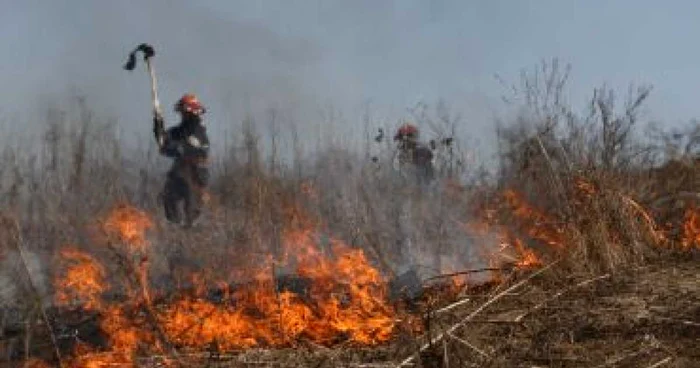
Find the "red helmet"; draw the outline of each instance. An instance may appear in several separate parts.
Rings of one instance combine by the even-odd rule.
[[[194,94],[188,93],[182,96],[175,105],[175,111],[182,113],[191,113],[195,115],[200,115],[206,112],[205,108]]]
[[[407,123],[407,124],[402,125],[397,131],[394,137],[394,140],[401,140],[405,138],[414,139],[418,137],[419,132],[416,126]]]

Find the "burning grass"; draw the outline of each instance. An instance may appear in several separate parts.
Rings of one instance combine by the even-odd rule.
[[[508,281],[514,272],[527,273],[553,263],[580,260],[580,252],[591,239],[580,237],[583,231],[600,225],[580,214],[587,213],[604,213],[611,210],[611,203],[620,204],[616,227],[606,222],[598,240],[618,247],[637,239],[658,250],[669,249],[688,250],[698,246],[698,211],[688,206],[679,222],[672,226],[660,227],[655,220],[658,216],[624,193],[600,189],[600,185],[579,178],[571,182],[569,207],[575,216],[569,217],[563,212],[552,212],[529,201],[523,193],[508,189],[482,196],[482,200],[470,203],[468,218],[460,228],[480,253],[491,274],[477,283],[458,269],[443,268],[443,273],[458,272],[441,280],[448,282],[419,285],[421,291],[408,302],[389,298],[392,275],[381,269],[363,247],[352,246],[328,234],[328,227],[300,203],[292,201],[281,207],[280,252],[250,252],[242,262],[229,252],[232,264],[245,266],[213,270],[203,269],[183,276],[192,283],[189,287],[161,288],[153,277],[157,257],[158,225],[147,212],[127,203],[120,203],[92,221],[89,244],[59,247],[57,254],[54,303],[58,306],[57,316],[73,311],[93,316],[99,335],[63,346],[63,363],[78,367],[103,366],[109,364],[134,365],[149,357],[159,356],[176,366],[182,354],[227,354],[261,348],[279,350],[299,348],[308,344],[329,348],[386,349],[405,338],[418,339],[436,327],[430,316],[435,310],[448,311],[462,304],[465,296]],[[283,286],[279,281],[290,276],[291,283]],[[634,248],[620,248],[619,252],[633,252]]]
[[[293,225],[283,233],[284,263],[293,263],[296,275],[310,283],[308,289],[303,291],[278,290],[275,277],[277,263],[270,256],[262,260],[259,267],[247,271],[247,282],[233,286],[226,280],[222,296],[215,301],[209,300],[204,292],[211,290],[212,285],[197,285],[195,294],[170,295],[171,302],[155,303],[150,295],[165,293],[149,290],[147,262],[142,262],[150,244],[146,232],[152,226],[149,217],[132,206],[120,205],[107,215],[103,228],[111,242],[117,240],[124,246],[114,248],[124,260],[133,263],[131,269],[135,274],[131,286],[127,301],[121,302],[104,297],[111,287],[105,276],[104,266],[88,254],[72,248],[61,249],[60,256],[63,273],[56,282],[56,303],[67,308],[78,306],[84,310],[99,313],[100,327],[107,339],[106,351],[112,353],[109,357],[123,363],[132,361],[138,355],[163,354],[165,346],[172,345],[183,351],[201,351],[213,346],[222,351],[260,347],[290,347],[302,340],[329,346],[342,342],[358,346],[372,346],[384,343],[391,339],[395,326],[395,311],[386,298],[386,281],[370,263],[361,249],[354,249],[336,239],[330,239],[327,256],[318,246],[316,229],[305,223]],[[104,363],[105,355],[81,345],[72,352],[76,366]]]
[[[73,347],[68,362],[74,366],[99,366],[103,364],[132,364],[140,357],[163,355],[175,358],[174,351],[182,353],[208,351],[228,352],[254,348],[291,348],[305,342],[331,347],[341,344],[346,347],[374,347],[389,344],[403,333],[418,335],[430,328],[415,315],[415,310],[406,309],[388,298],[389,280],[368,258],[364,251],[332,238],[321,241],[322,226],[305,213],[300,206],[287,207],[287,224],[282,233],[282,252],[278,260],[269,253],[256,262],[259,266],[229,271],[237,280],[215,280],[195,274],[190,275],[194,287],[189,290],[158,290],[149,280],[149,259],[152,255],[149,233],[153,228],[153,221],[145,212],[127,204],[121,204],[108,212],[101,224],[104,235],[97,240],[114,251],[129,274],[122,278],[108,277],[106,266],[91,255],[74,247],[62,247],[58,253],[61,272],[55,281],[55,303],[63,309],[79,309],[99,315],[99,327],[106,340],[104,344],[81,343]],[[519,193],[509,189],[476,207],[481,212],[463,226],[463,230],[477,240],[475,244],[486,250],[485,259],[492,267],[523,270],[534,269],[571,254],[577,230],[527,202]],[[446,303],[473,287],[467,278],[450,277],[446,288],[425,288],[430,300]],[[697,216],[693,209],[688,209],[677,242],[683,250],[697,245]],[[278,271],[292,268],[299,285],[285,289],[279,287]],[[576,187],[587,201],[575,202],[586,207],[595,195],[590,186],[578,181]],[[650,214],[636,207],[649,231],[659,231]],[[127,290],[126,301],[113,297],[113,289]],[[499,270],[487,283],[500,280],[504,275]],[[665,245],[672,237],[662,237],[657,246]],[[624,235],[609,233],[610,239],[619,239]],[[211,290],[217,290],[216,298],[211,297]]]
[[[39,321],[35,298],[23,304],[18,317],[3,317],[23,322],[5,329],[13,359],[40,366],[57,362],[47,347],[57,343],[65,367],[169,365],[198,366],[229,358],[243,364],[341,366],[340,362],[396,364],[409,358],[427,363],[449,357],[451,366],[479,362],[511,367],[513,362],[573,366],[605,364],[600,353],[581,358],[597,345],[566,344],[565,331],[569,326],[581,340],[596,332],[601,341],[619,342],[625,339],[606,339],[588,321],[604,321],[605,307],[624,304],[609,301],[613,288],[568,300],[568,296],[602,281],[626,277],[625,273],[666,258],[672,253],[692,254],[700,248],[700,213],[695,194],[678,199],[676,193],[695,193],[695,167],[682,166],[683,175],[660,171],[634,160],[620,137],[600,136],[626,130],[608,126],[599,132],[573,131],[567,136],[555,136],[555,128],[516,132],[500,154],[502,171],[494,182],[461,180],[451,169],[430,188],[415,188],[382,167],[367,167],[342,150],[321,151],[312,166],[298,156],[287,171],[274,156],[268,169],[249,131],[242,150],[219,161],[203,226],[186,232],[163,223],[156,197],[163,179],[149,167],[123,165],[123,156],[79,157],[87,152],[54,153],[37,161],[52,163],[47,169],[16,164],[17,180],[1,199],[23,216],[19,220],[24,245],[50,253],[52,282],[50,318],[53,330],[25,325],[23,321]],[[635,112],[628,109],[625,116],[600,118],[603,124],[630,124]],[[694,310],[682,310],[662,317],[693,322]],[[558,302],[568,308],[565,316],[547,308]],[[549,116],[533,120],[544,126],[563,117]],[[92,175],[70,181],[83,186],[66,186],[65,177]],[[549,358],[543,340],[560,353]],[[440,343],[417,352],[438,335]],[[604,331],[620,330],[631,336],[622,323]],[[601,112],[610,113],[603,101],[595,101]],[[656,284],[645,289],[652,303]],[[0,248],[2,258],[11,254],[13,247]],[[101,144],[95,151],[102,155],[110,145]],[[63,144],[90,150],[90,139],[83,145]],[[667,325],[658,331],[673,335]],[[22,197],[31,187],[36,195]],[[54,334],[57,341],[39,337]],[[399,271],[410,265],[414,273]],[[628,295],[630,305],[640,301]],[[81,168],[70,167],[75,158]],[[409,298],[396,297],[408,290]]]

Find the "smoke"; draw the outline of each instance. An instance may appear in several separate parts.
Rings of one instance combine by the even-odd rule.
[[[168,106],[185,91],[198,92],[209,106],[211,130],[233,134],[245,114],[255,114],[261,129],[267,108],[282,109],[283,125],[294,125],[317,136],[301,135],[307,144],[317,139],[318,131],[331,129],[341,136],[357,136],[365,103],[371,104],[375,119],[393,122],[406,116],[406,109],[421,100],[434,103],[440,97],[457,106],[467,118],[457,134],[478,136],[481,150],[493,146],[492,116],[502,108],[499,97],[509,91],[492,77],[495,73],[516,84],[520,68],[532,69],[542,59],[557,57],[574,64],[569,100],[585,109],[594,88],[604,84],[624,93],[629,83],[655,84],[652,119],[674,124],[698,114],[694,93],[700,76],[695,65],[699,52],[680,41],[699,27],[687,8],[667,9],[655,1],[633,5],[610,1],[601,7],[582,2],[573,4],[549,0],[535,9],[531,4],[440,0],[368,1],[244,1],[206,0],[197,2],[156,0],[150,1],[31,0],[6,2],[0,15],[0,44],[6,52],[0,63],[0,127],[26,131],[26,122],[42,116],[43,99],[76,91],[90,96],[90,101],[120,120],[120,125],[133,137],[145,138],[149,116],[147,78],[141,69],[129,76],[120,68],[128,51],[140,42],[152,42],[159,52],[157,63],[163,101]],[[331,106],[342,111],[342,119],[331,124],[321,117]]]
[[[4,258],[0,262],[0,308],[5,308],[19,305],[32,298],[32,286],[33,284],[40,296],[46,296],[48,283],[43,265],[39,255],[33,252],[24,251],[24,261],[18,252],[12,251],[6,253]],[[31,281],[27,276],[27,270],[31,276]]]
[[[248,115],[255,117],[258,131],[265,134],[271,108],[276,111],[282,135],[296,128],[304,146],[314,145],[321,137],[337,136],[360,140],[363,127],[361,116],[369,104],[375,121],[392,124],[408,115],[405,109],[424,99],[431,103],[441,96],[471,110],[469,124],[478,123],[488,112],[484,100],[472,92],[467,76],[455,78],[459,73],[462,51],[448,46],[455,36],[437,43],[430,33],[440,30],[440,21],[450,13],[447,5],[412,3],[400,4],[369,2],[273,3],[212,1],[197,3],[175,0],[100,2],[86,0],[43,2],[30,0],[12,5],[13,10],[0,17],[2,30],[16,36],[8,47],[14,54],[13,60],[0,62],[0,67],[9,71],[10,80],[0,89],[6,103],[0,113],[6,116],[20,110],[21,120],[37,121],[44,117],[43,107],[50,101],[77,94],[85,95],[90,105],[106,116],[116,117],[127,141],[150,140],[150,94],[147,75],[142,64],[130,74],[121,68],[129,51],[142,42],[149,42],[157,48],[155,62],[160,95],[168,123],[174,125],[176,117],[169,107],[185,92],[196,92],[208,107],[207,123],[213,136],[239,134],[241,122]],[[224,146],[220,138],[213,148]],[[16,126],[15,121],[7,121],[6,125]]]
[[[38,96],[69,95],[75,93],[85,94],[92,105],[120,119],[122,127],[140,131],[150,122],[150,93],[147,76],[143,64],[131,74],[121,68],[129,51],[142,42],[152,43],[156,49],[155,62],[162,102],[168,108],[182,94],[189,91],[199,94],[210,107],[213,129],[224,127],[227,121],[239,121],[247,113],[255,113],[267,107],[286,109],[304,105],[309,85],[303,81],[320,56],[311,44],[302,40],[281,36],[253,23],[226,19],[207,9],[183,1],[117,2],[79,1],[56,1],[38,6],[30,2],[24,5],[26,20],[36,32],[50,39],[44,41],[37,39],[43,47],[45,43],[53,44],[26,67],[30,80],[24,83],[25,95]],[[175,117],[169,108],[171,123]]]

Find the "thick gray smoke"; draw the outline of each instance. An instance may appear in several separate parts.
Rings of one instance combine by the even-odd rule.
[[[237,133],[245,115],[255,116],[258,132],[266,133],[270,109],[276,109],[281,132],[288,132],[292,125],[298,129],[304,145],[315,145],[320,138],[338,137],[360,139],[364,127],[361,118],[369,104],[376,125],[383,122],[390,126],[408,115],[406,109],[423,100],[433,103],[442,96],[469,113],[468,126],[482,124],[489,113],[485,98],[474,92],[463,56],[466,51],[449,45],[460,35],[448,33],[450,38],[431,36],[431,32],[445,33],[447,25],[456,22],[449,9],[458,5],[415,2],[234,2],[212,1],[197,2],[156,0],[146,2],[130,0],[115,2],[80,0],[30,1],[11,4],[12,11],[0,15],[2,30],[13,36],[3,39],[11,55],[0,66],[7,81],[0,90],[5,102],[1,109],[3,124],[11,131],[27,131],[26,121],[41,120],[45,113],[43,106],[77,93],[87,95],[89,103],[106,116],[117,118],[127,140],[150,139],[150,113],[148,79],[142,64],[131,74],[121,68],[129,51],[138,43],[149,42],[157,48],[156,65],[162,102],[167,109],[167,122],[173,125],[175,116],[170,107],[181,94],[188,91],[197,93],[210,108],[208,119],[212,132],[218,137]]]

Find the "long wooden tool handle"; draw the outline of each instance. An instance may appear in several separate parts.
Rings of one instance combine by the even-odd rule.
[[[158,97],[157,88],[157,82],[154,70],[151,59],[147,57],[146,62],[150,77],[151,83],[152,101],[154,110],[157,114],[162,115],[160,104]]]

